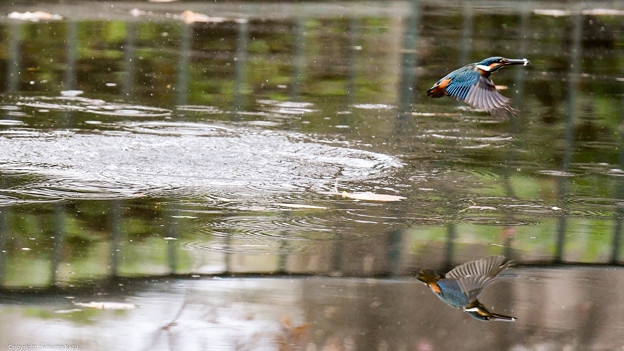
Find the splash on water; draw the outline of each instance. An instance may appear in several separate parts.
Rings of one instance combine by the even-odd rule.
[[[173,194],[233,197],[247,197],[264,196],[268,193],[282,193],[307,191],[320,192],[328,191],[337,177],[343,182],[369,180],[386,176],[402,165],[394,156],[331,145],[325,140],[318,142],[302,134],[235,125],[224,125],[183,122],[153,122],[117,123],[118,130],[88,133],[69,131],[56,131],[48,132],[32,130],[10,131],[0,136],[0,156],[4,161],[0,167],[3,172],[38,174],[41,178],[17,189],[5,189],[6,192],[41,198],[88,198],[142,196],[146,194]]]

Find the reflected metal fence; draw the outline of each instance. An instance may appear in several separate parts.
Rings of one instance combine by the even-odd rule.
[[[564,151],[560,169],[563,176],[557,177],[559,205],[562,211],[557,224],[554,249],[550,260],[536,263],[547,266],[577,264],[565,260],[566,238],[569,229],[566,196],[569,180],[566,176],[574,155],[574,126],[576,122],[578,79],[581,72],[583,16],[578,14],[570,17],[573,29],[571,33],[572,45],[568,77]],[[283,239],[275,275],[305,274],[336,276],[403,276],[415,273],[410,269],[414,264],[401,248],[408,229],[389,231],[380,242],[378,251],[370,250],[375,262],[374,269],[364,272],[345,268],[345,260],[364,258],[344,253],[350,243],[338,239],[332,246],[330,269],[326,271],[293,272],[289,269],[287,252],[288,238]],[[419,38],[422,21],[422,7],[433,3],[428,1],[394,2],[389,11],[400,17],[401,53],[398,63],[396,100],[403,117],[414,108],[417,94],[413,91],[418,79],[416,68],[420,61]],[[246,18],[236,22],[235,58],[232,93],[233,111],[243,109],[248,79],[250,24]],[[292,60],[292,80],[289,91],[293,101],[297,101],[301,93],[302,78],[305,74],[305,18],[333,17],[337,14],[319,13],[316,8],[303,7],[309,11],[297,12],[294,29],[294,48]],[[8,31],[5,93],[12,94],[18,93],[23,82],[20,73],[25,69],[21,50],[24,24],[11,22],[6,24]],[[180,24],[181,34],[176,77],[176,103],[182,105],[188,103],[190,78],[189,67],[194,38],[193,25]],[[137,70],[137,20],[125,21],[127,33],[123,47],[123,77],[121,81],[121,99],[131,99],[135,89]],[[121,240],[124,236],[122,223],[124,219],[121,209],[124,200],[109,201],[110,235],[109,280],[123,279],[119,269],[120,264]],[[76,88],[79,38],[77,21],[88,20],[88,15],[82,13],[77,20],[66,20],[66,59],[63,77],[63,89]],[[63,262],[63,250],[65,237],[65,216],[71,216],[60,203],[54,214],[54,245],[50,258],[50,287],[59,284],[57,274],[59,265]],[[172,208],[166,220],[166,253],[166,264],[170,272],[164,277],[185,277],[189,275],[178,271],[180,255],[176,239],[182,236],[176,223],[176,210]],[[349,17],[348,34],[351,48],[349,52],[349,78],[345,89],[352,100],[357,88],[355,67],[358,55],[359,18],[372,13],[366,12]],[[461,26],[462,36],[459,61],[466,62],[471,58],[474,23],[474,12],[470,2],[464,2],[463,21]],[[622,224],[624,209],[619,205],[613,213],[613,234],[608,265],[621,266]],[[12,208],[6,207],[0,211],[0,286],[6,273],[7,247],[12,237],[7,222]],[[519,8],[514,13],[520,25],[519,53],[527,52],[527,33],[530,27],[530,5],[523,1],[509,5]],[[446,240],[444,258],[440,265],[448,268],[459,262],[456,257],[456,242],[460,235],[453,221],[446,224]],[[231,268],[235,254],[229,247],[234,244],[228,236],[224,241],[224,271],[217,274],[227,276],[241,274],[264,275],[253,271],[239,273]],[[518,69],[514,82],[516,101],[524,102],[526,72]],[[624,185],[618,177],[615,192],[619,200],[624,198]],[[520,134],[524,116],[511,123],[512,131]],[[619,165],[624,168],[624,132],[622,132]],[[511,242],[507,243],[504,253],[516,259]],[[515,151],[509,149],[508,160],[516,159]],[[71,112],[67,112],[67,119],[71,121]]]

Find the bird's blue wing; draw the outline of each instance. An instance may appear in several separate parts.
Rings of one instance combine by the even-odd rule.
[[[477,84],[481,75],[471,69],[462,68],[451,73],[444,78],[452,79],[451,80],[446,87],[446,93],[451,96],[463,101],[465,100],[469,92],[475,84]]]
[[[471,69],[462,69],[452,72],[444,78],[451,78],[446,87],[446,93],[478,109],[486,110],[495,115],[499,115],[504,117],[509,114],[513,115],[514,110],[509,105],[509,99],[498,92],[495,85],[490,79]]]
[[[444,278],[439,280],[438,280],[437,284],[441,291],[438,297],[446,303],[451,306],[456,308],[460,308],[467,305],[471,302],[466,294],[462,290],[460,285],[458,281],[454,279],[448,279]]]

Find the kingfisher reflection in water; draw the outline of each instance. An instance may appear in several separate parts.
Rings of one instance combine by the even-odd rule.
[[[484,305],[479,302],[477,298],[484,288],[494,282],[500,273],[512,265],[512,261],[507,260],[504,256],[490,256],[474,261],[468,262],[456,267],[447,273],[443,277],[431,270],[426,269],[418,273],[418,279],[427,284],[436,295],[447,304],[455,308],[461,309],[472,317],[479,320],[486,321],[516,321],[515,317],[507,316],[489,312]]]

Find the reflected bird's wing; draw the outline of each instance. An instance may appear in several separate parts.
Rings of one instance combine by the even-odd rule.
[[[497,275],[511,265],[513,261],[509,261],[503,256],[490,256],[474,261],[468,262],[457,267],[447,273],[445,277],[457,280],[463,293],[467,296],[469,301],[474,301],[483,289],[494,281]]]

